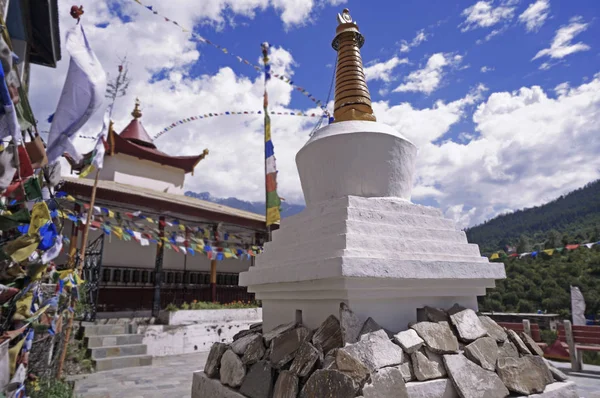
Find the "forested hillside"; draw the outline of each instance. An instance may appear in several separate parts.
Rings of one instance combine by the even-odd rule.
[[[541,247],[547,247],[549,233],[552,231],[553,238],[560,234],[559,245],[550,244],[550,247],[557,247],[570,243],[581,243],[585,241],[596,241],[600,239],[599,233],[600,227],[600,179],[542,206],[516,211],[512,213],[499,216],[480,225],[465,230],[470,242],[479,244],[481,251],[486,254],[503,249],[507,246],[518,246],[520,238],[528,240],[528,244],[534,248],[537,244]]]
[[[567,318],[570,314],[570,285],[580,287],[586,302],[586,315],[600,315],[600,243],[589,249],[585,247],[570,251],[555,252],[551,257],[542,252],[537,258],[527,257],[522,259],[514,258],[504,260],[507,278],[496,282],[496,289],[487,289],[487,296],[478,298],[481,311],[519,312],[536,312],[540,310],[550,313],[558,313]]]

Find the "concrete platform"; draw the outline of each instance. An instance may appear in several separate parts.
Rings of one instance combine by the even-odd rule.
[[[114,357],[132,356],[139,355],[147,355],[147,346],[144,344],[134,344],[130,345],[111,346],[92,348],[89,350],[91,353],[91,358],[95,360],[100,359]]]
[[[193,373],[192,390],[191,398],[246,398],[242,394],[226,386],[222,385],[218,379],[209,379],[203,371]],[[458,398],[458,395],[454,389],[449,379],[440,379],[423,382],[414,382],[406,383],[407,390],[410,398]],[[537,398],[578,398],[577,388],[574,382],[557,383],[559,382],[547,386],[544,393],[531,395],[528,397]]]
[[[142,344],[144,336],[140,334],[119,334],[115,335],[107,335],[93,336],[85,337],[85,342],[87,347],[91,349],[92,348],[112,346],[128,345],[135,344]]]

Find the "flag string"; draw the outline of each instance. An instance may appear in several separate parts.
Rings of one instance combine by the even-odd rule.
[[[183,32],[188,33],[196,40],[214,47],[221,51],[223,53],[236,58],[241,63],[253,68],[256,72],[262,72],[263,68],[233,53],[226,48],[205,38],[202,36],[186,28],[174,20],[167,17],[155,10],[153,6],[144,4],[141,0],[133,0],[138,4],[151,12],[155,15],[163,18],[166,23],[171,23],[181,29]],[[323,110],[326,115],[331,116],[324,103],[315,97],[303,87],[295,85],[293,80],[286,76],[278,74],[273,74],[271,76],[291,85],[296,90],[308,98]]]
[[[589,249],[596,245],[600,245],[600,241],[596,242],[577,244],[570,244],[563,247],[557,248],[552,248],[543,250],[528,252],[507,254],[506,252],[502,251],[493,253],[489,257],[490,260],[502,260],[508,258],[516,258],[521,259],[530,257],[533,258],[537,258],[539,255],[544,254],[550,256],[554,255],[556,253],[561,253],[566,250],[570,251],[578,249],[582,247],[586,247]]]
[[[230,112],[212,113],[204,114],[193,116],[179,120],[164,128],[153,138],[156,139],[174,128],[187,123],[198,120],[221,116],[246,115],[262,115],[264,111],[241,111],[239,112]],[[312,113],[296,112],[285,112],[269,111],[270,115],[292,116],[311,117],[315,117],[326,118],[329,117],[325,114]]]

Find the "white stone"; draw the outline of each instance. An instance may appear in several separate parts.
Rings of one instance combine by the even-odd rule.
[[[444,378],[446,379],[439,379],[420,382],[411,382],[406,384],[409,398],[460,398],[454,387],[450,379]]]
[[[424,342],[413,329],[409,329],[399,333],[394,336],[394,340],[398,343],[407,354],[411,354],[416,351],[420,349]]]
[[[359,359],[371,372],[384,367],[401,364],[403,360],[403,352],[401,348],[389,340],[385,331],[381,330],[363,336],[363,339],[356,343],[348,345],[342,349],[355,358]]]
[[[456,328],[459,337],[462,341],[471,342],[487,335],[487,330],[483,325],[474,311],[470,309],[466,309],[449,316],[452,323]]]
[[[578,393],[576,384],[573,382],[556,382],[546,386],[543,393],[530,395],[529,394],[528,398],[578,398],[580,397]]]
[[[457,391],[462,398],[479,398],[483,397],[490,398],[503,398],[508,396],[509,392],[499,377],[495,372],[485,370],[471,361],[461,354],[444,355],[443,359],[449,376],[452,380]]]
[[[402,374],[399,369],[392,367],[381,369],[371,375],[371,382],[367,384],[363,387],[363,394],[364,398],[386,398],[390,397],[403,398],[407,398],[409,397]]]

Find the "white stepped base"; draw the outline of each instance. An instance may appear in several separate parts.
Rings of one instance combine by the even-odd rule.
[[[416,309],[427,305],[447,308],[456,303],[477,310],[476,296],[485,295],[485,289],[494,287],[496,279],[505,278],[504,265],[499,263],[490,263],[481,255],[477,246],[468,243],[464,232],[456,230],[452,221],[444,218],[438,209],[413,204],[400,198],[369,198],[350,196],[310,205],[301,213],[284,220],[280,229],[274,232],[273,241],[266,244],[264,253],[257,258],[256,266],[240,275],[240,285],[247,286],[263,303],[263,330],[268,330],[282,323],[296,320],[296,310],[302,311],[303,324],[315,329],[331,314],[338,313],[339,303],[344,300],[363,321],[370,316],[384,327],[394,331],[404,330],[409,322],[416,321]]]

